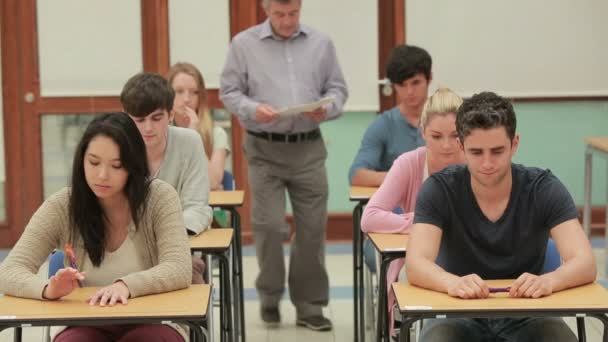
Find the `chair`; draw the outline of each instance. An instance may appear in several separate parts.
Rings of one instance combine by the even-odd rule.
[[[64,251],[55,249],[51,254],[49,261],[48,274],[48,278],[49,278],[56,274],[57,271],[65,267],[64,264]],[[51,341],[50,334],[50,327],[46,326],[43,331],[44,341],[49,342]]]
[[[49,263],[48,278],[52,277],[58,270],[65,267],[64,264],[64,252],[61,250],[54,250],[51,254],[49,261]]]
[[[235,185],[234,178],[231,172],[224,170],[222,182],[223,189],[227,191],[233,190],[235,189]]]
[[[378,271],[380,262],[380,258],[375,248],[369,239],[367,239],[365,234],[362,234],[363,242],[363,259],[364,265],[363,269],[364,275],[364,291],[365,303],[364,308],[366,317],[365,321],[366,325],[366,329],[374,329],[376,325],[377,300],[378,296]],[[396,214],[402,214],[403,212],[402,207],[396,207],[392,212]]]
[[[556,246],[553,240],[549,239],[546,252],[545,259],[542,270],[542,274],[548,273],[554,271],[560,266],[562,261]]]
[[[365,301],[364,308],[365,316],[366,330],[373,329],[376,325],[376,309],[378,294],[378,275],[377,273],[378,265],[377,265],[379,258],[373,245],[369,239],[364,238],[363,247],[363,259],[365,267],[363,267],[364,277],[364,293]]]

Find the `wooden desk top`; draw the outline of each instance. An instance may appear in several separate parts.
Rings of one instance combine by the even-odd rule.
[[[205,231],[197,236],[190,237],[189,241],[191,250],[196,251],[219,251],[221,252],[227,250],[230,246],[234,234],[234,230],[231,228],[213,228]]]
[[[221,207],[234,207],[241,206],[244,201],[244,191],[240,190],[234,191],[210,191],[209,202],[210,206]]]
[[[608,137],[588,137],[584,139],[586,144],[591,146],[596,149],[600,150],[600,151],[608,153]]]
[[[369,187],[351,186],[350,188],[349,197],[350,201],[354,201],[369,200],[374,193],[375,193],[378,188],[376,187]]]
[[[373,233],[368,233],[368,236],[374,245],[377,251],[381,253],[400,252],[405,253],[409,237],[409,234],[395,234]]]
[[[109,319],[160,318],[168,320],[174,319],[176,320],[189,318],[196,319],[201,319],[206,316],[211,286],[206,284],[199,284],[181,290],[129,299],[127,305],[118,304],[112,307],[90,306],[85,300],[96,291],[97,287],[86,287],[77,289],[69,295],[57,301],[45,301],[33,299],[28,299],[6,296],[0,297],[0,324],[5,320],[49,321],[71,319],[75,320],[82,319]]]
[[[547,297],[535,299],[513,298],[508,297],[508,293],[501,293],[491,294],[488,299],[470,300],[455,298],[442,293],[416,287],[406,283],[393,283],[392,286],[401,312],[421,312],[437,311],[441,312],[492,311],[575,311],[579,309],[608,311],[608,291],[597,283],[593,283],[553,294]],[[491,280],[486,282],[492,287],[505,287],[510,285],[514,280]]]

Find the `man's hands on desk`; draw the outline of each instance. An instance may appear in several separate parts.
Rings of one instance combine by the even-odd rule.
[[[553,292],[553,287],[549,278],[544,275],[540,276],[528,273],[524,273],[514,281],[510,287],[509,296],[515,298],[538,298],[551,295]],[[490,297],[490,288],[482,278],[475,274],[471,274],[463,277],[458,277],[448,285],[448,295],[464,299],[481,299]]]

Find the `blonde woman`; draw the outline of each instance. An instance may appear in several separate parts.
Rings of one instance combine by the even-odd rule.
[[[230,152],[227,134],[222,128],[214,125],[208,105],[207,94],[203,77],[199,70],[192,63],[177,63],[170,68],[167,78],[175,92],[175,97],[172,112],[176,126],[190,128],[196,130],[201,136],[203,140],[206,155],[209,161],[209,177],[211,190],[221,190],[226,158]]]
[[[426,145],[409,152],[403,154],[396,159],[378,190],[372,197],[365,209],[362,218],[361,225],[363,232],[394,233],[408,234],[413,222],[417,194],[424,180],[430,175],[451,165],[464,163],[464,157],[457,144],[456,117],[456,111],[463,102],[462,98],[447,88],[440,88],[431,96],[426,101],[420,120],[420,129]],[[398,280],[399,273],[404,264],[404,258],[392,261],[387,273],[387,286]],[[394,300],[392,292],[389,287],[388,296],[388,305],[392,332],[392,308]],[[401,208],[404,214],[397,214],[392,211],[397,207]]]

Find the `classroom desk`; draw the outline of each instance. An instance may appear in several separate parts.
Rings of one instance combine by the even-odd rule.
[[[234,328],[236,336],[240,336],[242,342],[245,342],[245,326],[244,303],[244,293],[242,267],[242,244],[241,239],[242,233],[240,215],[236,209],[244,204],[244,191],[239,190],[233,191],[210,191],[209,202],[211,207],[219,208],[231,212],[231,222],[234,229],[234,238],[232,258],[233,270],[234,290],[235,316],[239,318],[236,321]]]
[[[361,231],[360,222],[364,207],[378,188],[372,187],[365,187],[351,186],[349,193],[349,200],[357,203],[353,210],[352,219],[353,217],[353,273],[354,281],[353,285],[354,315],[354,334],[355,342],[365,342],[365,337],[364,312],[363,307],[364,303],[363,284],[363,235]]]
[[[232,327],[236,325],[236,319],[233,319],[231,308],[231,293],[230,289],[231,279],[229,268],[229,261],[227,255],[233,238],[234,230],[230,228],[223,228],[219,229],[213,229],[207,230],[197,236],[190,237],[189,241],[191,252],[201,252],[204,254],[211,254],[217,257],[220,265],[220,313],[221,341],[234,341],[234,339]],[[213,330],[211,326],[209,326],[210,335],[213,335]],[[234,313],[237,312],[235,307]],[[211,265],[207,265],[208,269]]]
[[[547,297],[536,299],[509,298],[507,293],[492,294],[490,298],[479,300],[467,300],[451,297],[446,294],[421,288],[405,283],[393,283],[392,287],[396,297],[402,318],[400,341],[410,342],[409,330],[413,322],[425,318],[452,318],[465,317],[488,318],[515,317],[562,317],[571,316],[579,318],[586,317],[596,317],[604,324],[603,342],[608,342],[607,327],[608,319],[606,315],[608,311],[608,292],[598,282],[559,292]],[[488,284],[493,287],[502,287],[509,286],[514,280],[489,280]],[[585,341],[584,333],[579,333],[579,341]]]
[[[380,271],[378,279],[378,288],[379,286],[377,321],[376,340],[381,342],[384,337],[388,342],[390,339],[390,335],[388,317],[388,296],[386,282],[388,268],[391,262],[396,259],[402,258],[406,256],[406,249],[409,235],[405,234],[393,234],[369,233],[368,236],[381,257]]]
[[[84,301],[99,288],[91,287],[78,288],[66,297],[56,301],[47,301],[6,296],[0,297],[0,331],[10,328],[19,328],[35,326],[63,326],[104,325],[165,323],[170,322],[188,325],[196,341],[204,341],[201,327],[206,318],[211,289],[210,285],[193,285],[186,289],[129,299],[127,306],[119,304],[112,307],[91,306]],[[15,334],[15,341],[20,341],[22,336]]]
[[[585,172],[584,195],[583,226],[585,233],[590,237],[591,213],[592,191],[592,161],[594,152],[608,159],[608,137],[587,137],[585,140],[586,147],[585,158]],[[605,244],[605,256],[607,262],[608,260],[608,188],[607,186],[606,213]],[[608,182],[608,169],[607,167],[606,178]],[[607,269],[608,271],[608,264],[606,264]]]

